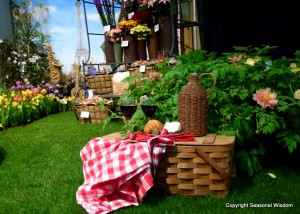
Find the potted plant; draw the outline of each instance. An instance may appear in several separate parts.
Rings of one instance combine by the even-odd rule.
[[[146,40],[149,36],[151,33],[151,29],[146,25],[142,25],[140,24],[130,29],[130,34],[134,35],[137,40]]]
[[[122,31],[120,28],[117,27],[112,29],[111,30],[106,32],[106,35],[111,39],[109,40],[113,43],[114,49],[114,54],[116,63],[121,62],[122,60],[122,51],[121,47]]]
[[[117,27],[122,30],[122,37],[124,56],[124,62],[133,62],[137,60],[138,60],[138,54],[136,40],[133,35],[130,34],[130,32],[131,28],[136,27],[138,24],[139,23],[133,20],[125,20],[118,23]],[[127,42],[127,43],[125,46],[124,44]]]
[[[118,23],[117,27],[122,30],[122,35],[125,36],[130,35],[130,32],[131,28],[136,27],[138,24],[138,22],[134,20],[128,19],[130,20],[125,20]]]
[[[142,25],[140,24],[135,27],[131,28],[130,33],[130,34],[134,35],[137,40],[138,52],[140,61],[141,60],[145,60],[147,59],[146,44],[146,39],[150,36],[152,31],[151,30],[147,25]]]

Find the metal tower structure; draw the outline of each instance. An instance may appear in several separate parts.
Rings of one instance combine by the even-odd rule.
[[[83,58],[87,58],[89,54],[89,52],[84,46],[83,48],[82,38],[83,40],[82,36],[81,19],[80,9],[81,5],[81,4],[80,0],[76,0],[78,1],[75,3],[77,10],[77,35],[78,33],[77,42],[77,48],[75,53],[76,63],[79,64],[81,63],[82,59]]]

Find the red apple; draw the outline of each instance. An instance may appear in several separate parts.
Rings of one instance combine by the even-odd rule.
[[[130,132],[128,136],[130,140],[135,140],[137,134],[134,132]]]
[[[163,129],[160,131],[160,135],[168,135],[169,133],[167,129]]]

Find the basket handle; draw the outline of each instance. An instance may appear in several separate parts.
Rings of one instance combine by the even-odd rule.
[[[229,173],[228,173],[222,168],[212,159],[204,152],[198,147],[196,149],[195,147],[195,152],[201,157],[208,162],[211,166],[220,173],[222,177],[226,179],[226,178],[230,177]]]
[[[209,90],[207,92],[209,96],[210,94],[213,90],[214,89],[216,84],[216,80],[215,76],[211,73],[203,73],[199,75],[198,80],[202,78],[204,76],[211,76],[213,79],[213,84]]]

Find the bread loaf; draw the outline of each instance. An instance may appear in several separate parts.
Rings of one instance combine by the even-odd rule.
[[[161,131],[162,130],[164,126],[159,120],[156,120],[152,119],[154,120],[149,120],[145,125],[144,129],[144,133],[151,134],[152,134],[155,129],[159,131]]]

